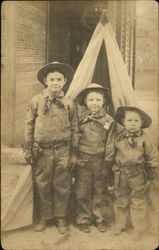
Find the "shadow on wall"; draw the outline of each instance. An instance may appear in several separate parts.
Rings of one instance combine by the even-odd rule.
[[[140,71],[138,70],[136,71],[135,88],[136,90],[151,91],[152,93],[152,90],[157,97],[158,94],[158,71],[154,70],[142,70],[144,71],[140,70]]]
[[[151,116],[152,120],[152,124],[150,128],[148,129],[150,132],[150,136],[152,139],[152,140],[156,147],[158,147],[159,146],[158,139],[159,139],[158,136],[158,98],[157,91],[153,91],[141,89],[139,91],[139,89],[135,91],[137,98],[139,106],[146,112]],[[150,82],[150,86],[152,86],[152,82]]]

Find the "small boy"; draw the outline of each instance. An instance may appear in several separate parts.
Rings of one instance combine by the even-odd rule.
[[[115,120],[124,127],[122,130],[114,135],[109,134],[106,147],[106,155],[105,159],[108,166],[113,164],[114,180],[114,190],[116,198],[115,206],[116,208],[116,219],[114,233],[115,235],[119,235],[124,229],[126,229],[131,217],[131,221],[133,228],[133,240],[139,240],[146,228],[146,224],[147,218],[146,218],[148,206],[147,195],[146,188],[147,190],[147,183],[153,180],[156,174],[157,161],[154,149],[149,138],[143,129],[149,127],[151,123],[151,119],[149,115],[137,107],[127,106],[122,106],[117,109]]]
[[[106,228],[106,224],[105,223],[108,206],[108,196],[106,186],[106,178],[108,177],[108,173],[106,173],[107,168],[104,165],[104,158],[106,141],[109,129],[113,121],[112,117],[107,113],[106,106],[110,101],[110,91],[98,84],[92,82],[87,88],[80,92],[77,97],[77,101],[81,106],[78,107],[78,114],[80,135],[79,146],[79,157],[76,170],[76,193],[77,209],[76,222],[80,230],[81,230],[87,233],[90,232],[90,226],[92,222],[92,215],[93,215],[97,227],[100,232],[105,232]]]
[[[63,89],[68,87],[73,77],[74,71],[68,64],[57,62],[52,62],[40,69],[37,75],[38,80],[45,86],[42,94],[38,94],[33,97],[27,111],[25,126],[25,158],[28,164],[31,164],[33,168],[34,206],[35,217],[39,216],[38,221],[34,221],[34,230],[39,232],[45,230],[46,222],[53,218],[56,218],[57,227],[60,233],[65,233],[68,229],[66,221],[70,191],[70,171],[68,167],[70,162],[70,152],[72,152],[72,158],[73,160],[78,144],[78,123],[76,110],[73,102],[64,95]]]

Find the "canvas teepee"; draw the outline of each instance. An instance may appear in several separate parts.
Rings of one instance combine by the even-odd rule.
[[[116,41],[110,24],[107,20],[105,13],[103,13],[98,24],[97,25],[86,51],[77,69],[67,94],[70,98],[74,99],[82,89],[86,88],[90,83],[94,82],[99,83],[105,86],[110,88],[112,96],[113,105],[113,109],[116,110],[118,106],[127,104],[132,105],[136,105],[136,100],[129,76],[120,51]],[[22,176],[20,176],[19,181],[10,202],[9,202],[5,213],[2,217],[2,223],[1,223],[3,231],[11,230],[32,224],[33,203],[32,178],[31,168],[26,168],[24,171]]]
[[[137,102],[128,72],[120,51],[113,31],[111,25],[108,21],[104,10],[103,13],[98,23],[94,32],[84,55],[75,73],[73,80],[67,93],[70,97],[74,99],[81,90],[85,88],[91,83],[95,82],[107,87],[111,90],[113,105],[115,111],[120,105],[137,105]]]

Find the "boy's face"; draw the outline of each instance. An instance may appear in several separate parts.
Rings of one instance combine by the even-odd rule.
[[[62,73],[55,71],[56,72],[51,72],[47,74],[46,78],[44,80],[46,86],[47,84],[48,89],[51,93],[55,93],[60,92],[63,88],[67,81],[67,80]]]
[[[87,108],[93,113],[91,114],[96,114],[103,106],[104,102],[104,98],[102,94],[95,92],[91,92],[89,93],[88,93],[85,99],[85,101]]]
[[[142,125],[142,120],[139,114],[135,112],[131,111],[126,111],[125,114],[125,118],[123,120],[123,124],[128,131],[133,133],[134,132],[138,132],[140,129]]]

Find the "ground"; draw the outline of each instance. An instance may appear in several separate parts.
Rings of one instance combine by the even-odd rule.
[[[131,234],[127,232],[123,232],[120,236],[113,236],[113,228],[109,227],[105,233],[100,233],[93,225],[92,228],[91,233],[88,234],[80,232],[77,227],[71,224],[69,233],[62,235],[59,234],[55,226],[49,227],[43,232],[38,233],[33,231],[32,226],[8,232],[2,232],[1,239],[1,243],[3,248],[8,250],[12,249],[19,250],[29,249],[28,250],[38,249],[45,250],[60,250],[65,249],[69,250],[82,249],[80,250],[89,249],[91,250],[96,249],[103,249],[132,250],[136,249],[143,250],[149,249],[148,250],[157,248],[159,240],[158,232],[155,226],[156,222],[156,217],[153,217],[149,226],[149,230],[143,237],[140,241],[136,242],[131,239]],[[1,184],[2,216],[7,206],[8,202],[14,191],[14,189],[20,176],[24,170],[25,166],[24,156],[21,148],[10,148],[2,145],[1,152],[2,157],[1,172]],[[156,99],[148,93],[146,100],[146,106],[144,97],[139,98],[140,105],[144,107],[153,116],[152,137],[156,145],[157,129],[157,124]],[[140,97],[140,92],[136,94]]]
[[[112,234],[112,230],[109,229],[106,233],[99,233],[94,226],[92,228],[92,232],[88,234],[80,232],[76,227],[70,226],[70,233],[63,236],[59,235],[55,227],[51,228],[47,228],[44,232],[39,233],[35,233],[32,229],[28,228],[28,229],[19,230],[3,235],[2,242],[2,247],[5,249],[27,249],[31,250],[35,249],[56,250],[61,250],[65,249],[70,250],[80,249],[82,250],[87,249],[91,250],[96,249],[117,249],[128,250],[133,249],[131,250],[137,249],[142,250],[140,249],[148,250],[157,248],[158,244],[157,236],[150,234],[146,234],[143,239],[138,242],[134,242],[131,238],[128,233],[123,233],[121,236],[115,237]]]

